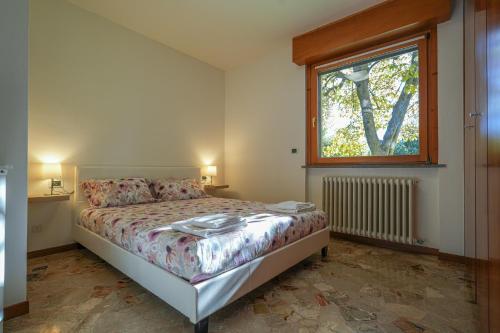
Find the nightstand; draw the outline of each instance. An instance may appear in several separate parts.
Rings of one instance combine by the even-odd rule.
[[[75,246],[72,235],[73,213],[72,207],[71,194],[61,194],[52,195],[36,194],[30,194],[27,199],[28,201],[28,258],[59,252]]]
[[[43,195],[29,196],[28,199],[28,203],[50,202],[62,201],[66,201],[70,199],[70,194],[62,194],[58,195]]]
[[[204,185],[204,189],[208,191],[214,191],[216,190],[229,188],[229,185]]]
[[[204,185],[204,189],[207,194],[209,194],[213,196],[215,196],[216,192],[221,189],[225,189],[229,188],[229,185],[211,185],[207,184],[209,185]]]

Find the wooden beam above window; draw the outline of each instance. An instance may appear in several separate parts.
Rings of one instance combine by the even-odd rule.
[[[298,65],[310,64],[324,59],[341,55],[361,49],[370,47],[415,31],[430,28],[449,19],[452,13],[452,0],[388,0],[380,4],[369,8],[365,10],[293,38],[293,61]]]

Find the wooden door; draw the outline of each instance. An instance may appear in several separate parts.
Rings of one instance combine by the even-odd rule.
[[[487,130],[488,160],[488,250],[489,255],[488,262],[488,270],[489,332],[500,332],[500,0],[488,0],[487,5],[487,62],[488,84],[487,96],[488,104]]]
[[[500,0],[464,0],[464,71],[465,111],[464,115],[465,161],[465,255],[473,259],[476,279],[476,300],[480,308],[480,323],[479,332],[500,332]]]

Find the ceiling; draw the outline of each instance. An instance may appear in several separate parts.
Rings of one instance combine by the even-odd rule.
[[[317,27],[381,2],[383,0],[139,0],[68,0],[73,4],[104,17],[116,23],[225,71],[247,63],[271,50],[276,44]]]

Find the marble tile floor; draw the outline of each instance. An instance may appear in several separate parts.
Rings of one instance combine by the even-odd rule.
[[[477,309],[473,302],[473,285],[464,265],[440,260],[433,256],[409,254],[335,239],[331,241],[329,257],[322,259],[318,253],[210,317],[209,332],[284,332],[288,333],[325,332],[403,332],[407,333],[426,332],[476,332]],[[71,251],[29,260],[28,275],[28,295],[31,313],[5,322],[5,332],[41,332],[45,333],[72,332],[176,332],[193,332],[192,326],[185,317],[88,251],[84,249]]]

